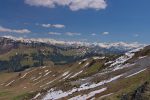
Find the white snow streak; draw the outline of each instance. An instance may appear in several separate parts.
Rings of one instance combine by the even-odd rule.
[[[70,78],[74,78],[75,77],[81,73],[83,72],[83,70],[79,72],[70,77]]]
[[[107,90],[107,88],[101,88],[103,89],[93,91],[88,94],[82,95],[81,97],[81,95],[68,99],[71,100],[86,100],[96,95],[97,94]]]
[[[12,80],[12,81],[5,85],[6,86],[8,86],[12,84],[15,80]]]
[[[125,78],[127,78],[131,77],[142,72],[146,70],[148,68],[146,68],[142,70],[130,75]]]
[[[73,89],[66,92],[61,91],[63,90],[54,91],[54,90],[49,92],[42,100],[46,100],[53,99],[51,100],[59,99],[63,97],[65,97],[71,94],[72,94],[77,91],[79,92],[80,91],[89,89],[97,87],[105,84],[113,81],[116,80],[122,76],[123,75],[119,75],[117,76],[107,80],[105,80],[101,82],[100,82],[97,84],[94,83],[94,84],[87,86],[87,83],[82,85],[78,88],[73,88]],[[90,96],[92,94],[91,92]]]

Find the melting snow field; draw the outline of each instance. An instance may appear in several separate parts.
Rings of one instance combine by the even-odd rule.
[[[52,99],[53,100],[62,98],[74,93],[74,92],[79,91],[85,90],[97,87],[105,84],[113,81],[118,79],[122,76],[124,75],[119,75],[117,76],[116,76],[107,80],[104,80],[96,84],[94,83],[90,85],[87,86],[88,83],[84,84],[83,84],[78,88],[74,88],[71,90],[64,92],[62,90],[54,91],[53,89],[49,91],[45,97],[44,96],[43,100],[47,100]],[[94,94],[94,95],[98,92],[100,92],[100,90],[98,91],[92,92],[89,94],[87,95],[91,95],[90,96]]]
[[[121,69],[135,65],[133,64],[126,64],[124,65],[125,62],[132,58],[135,54],[135,52],[137,52],[144,48],[145,47],[140,47],[142,48],[138,48],[130,51],[126,53],[124,53],[126,54],[122,56],[113,61],[106,62],[105,65],[110,64],[110,66],[102,71],[104,71],[104,72],[100,74],[105,74],[111,72]]]
[[[74,93],[74,92],[85,91],[83,90],[93,89],[95,88],[111,82],[116,80],[120,78],[126,74],[122,74],[117,76],[116,76],[106,80],[104,80],[98,83],[91,83],[93,84],[87,83],[83,84],[78,88],[72,88],[71,90],[65,91],[59,90],[55,90],[55,88],[53,88],[46,94],[42,100],[51,100],[51,99],[53,100],[60,99],[64,97],[66,97]],[[128,64],[130,63],[124,64],[124,63],[133,57],[135,52],[139,51],[140,50],[144,48],[142,47],[143,48],[139,48],[128,52],[124,55],[116,59],[117,60],[107,62],[106,65],[109,64],[111,65],[105,70],[104,69],[104,73],[107,73],[121,69],[132,66],[134,66],[134,64]],[[81,95],[76,96],[69,99],[70,100],[83,100],[88,99],[94,96],[99,93],[103,92],[103,91],[107,90],[107,86],[106,88],[101,88],[103,89],[93,91],[87,94]],[[76,76],[81,73],[83,72],[81,71],[77,73],[75,73],[75,74],[71,76],[72,73],[67,72],[63,73],[61,77],[63,77],[63,79],[65,79],[69,77],[72,78]],[[130,75],[125,78],[127,78],[137,74],[145,70],[147,69],[145,69],[143,70],[142,70],[136,73]],[[101,97],[101,98],[111,95],[112,93],[105,95]],[[89,65],[89,62],[88,62],[83,66],[86,67]],[[94,58],[92,59],[101,59],[103,58],[96,57]],[[46,84],[46,85],[51,83],[55,81],[54,80],[50,82]],[[82,61],[87,61],[87,59],[83,59]],[[82,62],[77,63],[80,65]],[[138,58],[141,59],[143,58]]]
[[[62,98],[67,96],[75,92],[76,90],[77,89],[70,90],[72,91],[64,92],[61,90],[57,91],[53,91],[53,90],[52,88],[50,92],[49,90],[49,93],[41,100],[52,100],[50,99],[54,100]]]
[[[131,64],[127,63],[127,64],[121,66],[117,66],[112,70],[114,71],[126,68],[132,66],[136,65],[135,64]]]
[[[86,100],[96,95],[97,94],[107,90],[107,88],[101,88],[103,89],[93,91],[88,94],[76,96],[72,98],[68,99],[71,100]]]
[[[109,83],[120,78],[120,77],[124,75],[119,75],[117,76],[116,76],[107,80],[104,80],[96,84],[94,83],[90,85],[87,85],[88,83],[81,85],[79,89],[78,90],[78,91],[85,90],[97,87],[103,85],[107,83]]]
[[[114,67],[113,66],[122,64],[133,57],[134,55],[134,53],[133,53],[127,52],[129,53],[125,53],[125,55],[120,57],[117,59],[115,60],[117,61],[113,61],[115,62],[111,64],[110,67]]]

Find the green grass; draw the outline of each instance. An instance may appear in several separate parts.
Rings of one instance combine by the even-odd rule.
[[[19,54],[29,54],[30,55],[32,53],[36,52],[38,50],[30,48],[24,49],[26,48],[21,48],[19,49],[14,49],[9,52],[2,55],[0,55],[0,60],[4,61],[5,60],[9,60],[9,57],[16,55],[16,53]]]
[[[11,100],[29,100],[29,98],[33,95],[28,93],[23,93],[23,94],[13,97],[13,99]]]
[[[12,94],[8,91],[3,91],[5,92],[0,92],[0,97],[6,96]]]
[[[98,72],[102,69],[103,69],[103,67],[104,61],[99,61],[97,62],[96,62],[91,66],[86,69],[85,73],[86,75],[90,75],[94,74]]]
[[[25,59],[21,61],[21,65],[23,66],[27,66],[28,65],[33,66],[34,62],[31,57],[27,60]]]
[[[79,56],[84,55],[84,54],[75,49],[76,50],[73,49],[65,51],[61,51],[59,52],[65,56]]]
[[[111,93],[114,93],[116,91],[115,95],[110,96],[111,99],[109,100],[120,100],[120,97],[124,94],[132,93],[135,89],[136,91],[136,89],[147,81],[150,82],[150,75],[148,71],[141,73],[132,77],[125,79],[123,79],[119,81],[116,83],[110,83],[110,85],[109,85],[111,89],[112,90],[107,90]]]

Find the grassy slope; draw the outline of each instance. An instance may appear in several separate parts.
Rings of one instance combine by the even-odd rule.
[[[120,80],[116,82],[112,83],[110,83],[109,88],[111,89],[103,93],[105,94],[114,93],[114,95],[104,98],[102,99],[105,100],[120,100],[123,95],[126,94],[131,93],[147,81],[150,82],[150,69],[148,70],[147,70],[141,73],[129,78]],[[98,96],[102,95],[101,93],[100,95],[96,95]],[[148,95],[150,95],[149,93]]]
[[[92,59],[88,59],[88,60],[79,65],[77,61],[77,63],[70,64],[63,67],[62,65],[57,67],[50,67],[50,70],[54,71],[52,72],[54,73],[48,76],[50,78],[47,80],[43,81],[37,86],[32,86],[35,82],[30,82],[29,79],[30,78],[35,74],[37,75],[39,73],[43,71],[39,68],[36,69],[40,69],[36,71],[36,72],[29,75],[30,76],[23,80],[18,82],[15,86],[6,88],[2,88],[0,85],[0,100],[13,100],[11,99],[18,100],[23,100],[24,98],[24,97],[28,100],[28,97],[32,96],[36,90],[37,91],[39,91],[43,89],[41,88],[40,90],[39,86],[48,82],[49,82],[58,76],[63,74],[65,72],[70,71],[71,73],[71,75],[73,75],[78,72],[82,70],[84,72],[75,77],[71,79],[63,80],[65,81],[60,82],[60,80],[57,80],[53,83],[43,88],[48,88],[54,86],[60,86],[60,88],[64,88],[64,85],[61,84],[65,84],[65,89],[69,89],[73,87],[69,82],[71,81],[90,76],[95,73],[96,73],[100,70],[103,69],[103,65],[105,62],[105,60],[95,60],[93,64],[92,62],[94,61]],[[129,94],[131,93],[147,81],[149,81],[150,83],[150,70],[146,70],[146,71],[132,77],[125,79],[121,79],[117,81],[107,84],[108,90],[102,93],[96,95],[97,99],[98,98],[103,95],[109,94],[110,93],[114,93],[114,95],[109,96],[111,97],[103,98],[105,100],[120,100],[123,94]],[[0,83],[3,83],[13,77],[17,77],[18,73],[0,73],[0,80],[1,78]],[[31,88],[23,89],[23,88],[28,82],[31,84],[32,87],[28,86]],[[84,68],[83,66],[89,62],[90,64],[91,65]],[[57,76],[52,78],[53,74]],[[31,91],[35,91],[33,93],[31,93]],[[84,91],[85,93],[87,92],[85,91]],[[150,94],[145,94],[148,95]],[[23,73],[25,73],[24,71]],[[101,80],[100,78],[99,80]],[[87,74],[84,74],[85,73]]]

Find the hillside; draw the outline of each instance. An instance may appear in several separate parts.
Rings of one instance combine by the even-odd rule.
[[[0,74],[0,100],[28,100],[32,98],[32,100],[53,100],[57,99],[62,100],[87,100],[91,99],[102,100],[149,100],[150,94],[150,61],[150,45],[144,48],[140,48],[129,51],[124,54],[114,56],[110,55],[95,55],[84,57],[74,61],[70,63],[58,64],[52,64],[43,66],[27,68],[26,70],[17,72],[8,72],[10,73],[2,72]],[[12,50],[8,51],[3,54],[7,54]],[[7,56],[4,56],[5,58],[7,60]],[[59,50],[63,50],[60,47]],[[44,46],[42,45],[41,49]],[[27,46],[22,46],[25,47]],[[26,51],[29,49],[25,50]]]
[[[28,68],[41,66],[48,65],[53,65],[59,63],[59,64],[63,63],[62,64],[75,61],[76,60],[84,57],[85,56],[90,56],[90,54],[86,53],[86,51],[82,54],[83,51],[89,48],[83,47],[76,48],[70,47],[62,47],[44,43],[38,42],[34,42],[28,43],[20,41],[16,41],[11,39],[5,38],[0,38],[0,70],[18,71],[24,70],[24,69]],[[81,53],[78,51],[82,51]]]
[[[120,55],[127,51],[131,49],[130,45],[129,48],[120,46],[120,48],[116,49],[118,46],[118,44],[116,48],[115,47],[107,48],[103,48],[100,46],[94,45],[96,46],[90,45],[92,46],[82,45],[82,46],[78,44],[71,45],[63,44],[58,44],[59,43],[60,42],[56,42],[57,44],[54,43],[42,41],[29,40],[23,39],[18,39],[1,37],[0,40],[0,70],[7,71],[22,71],[28,68],[42,66],[52,66],[58,64],[65,64],[74,62],[82,59],[91,57],[96,56],[106,56],[110,57]],[[133,46],[132,50],[134,48]]]

